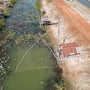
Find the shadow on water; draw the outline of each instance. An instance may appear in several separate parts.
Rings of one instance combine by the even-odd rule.
[[[49,78],[46,80],[46,84],[44,88],[44,90],[57,90],[57,87],[54,87],[55,84],[59,84],[58,85],[60,84],[60,80],[63,78],[61,77],[63,72],[62,69],[56,66],[56,68],[54,68],[55,75],[53,75]],[[56,65],[57,65],[57,64],[56,63]]]

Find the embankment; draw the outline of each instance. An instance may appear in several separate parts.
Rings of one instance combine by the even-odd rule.
[[[63,43],[67,43],[76,42],[79,46],[81,50],[81,54],[79,55],[72,56],[67,58],[64,58],[64,60],[61,64],[60,62],[59,65],[63,70],[63,77],[70,83],[68,88],[68,90],[90,90],[90,85],[89,87],[90,80],[89,76],[90,74],[89,67],[90,55],[90,51],[85,51],[85,52],[82,50],[88,49],[90,48],[89,33],[90,35],[89,30],[88,32],[90,26],[89,25],[80,15],[79,13],[76,18],[77,18],[77,19],[73,18],[76,14],[77,12],[76,11],[71,9],[71,7],[67,8],[68,5],[64,2],[63,1],[63,0],[54,0],[51,2],[47,3],[46,0],[42,0],[42,6],[46,13],[44,16],[47,16],[47,19],[54,23],[54,22],[58,22],[58,14],[60,17],[60,31],[59,44],[62,44],[64,39],[66,38],[65,42]],[[48,33],[50,38],[51,43],[56,47],[57,43],[58,29],[58,24],[50,26],[49,25],[49,29]],[[79,32],[83,30],[86,28],[88,28],[87,30],[88,34],[86,34],[82,32]],[[72,12],[69,15],[72,14],[69,18],[68,14],[64,12],[68,12],[68,10]],[[78,23],[77,20],[78,19],[79,19]],[[66,6],[63,5],[65,4]],[[64,9],[62,8],[65,7]],[[57,3],[56,1],[57,1],[58,1]],[[59,1],[61,1],[60,3]],[[75,19],[75,23],[74,21]],[[85,28],[83,29],[81,28]],[[71,19],[72,18],[74,19]],[[85,24],[86,23],[88,24]],[[83,25],[80,25],[81,24]]]

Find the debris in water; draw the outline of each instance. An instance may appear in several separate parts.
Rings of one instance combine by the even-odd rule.
[[[44,58],[41,58],[41,62],[43,59]]]
[[[19,28],[27,27],[25,25],[25,24],[14,23],[13,26]]]
[[[43,80],[42,82],[41,80],[40,84],[44,84]]]

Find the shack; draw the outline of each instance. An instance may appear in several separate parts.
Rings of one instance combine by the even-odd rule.
[[[77,55],[81,53],[81,49],[80,49],[79,45],[78,45],[74,42],[70,43],[60,44],[61,50],[61,54],[62,52],[63,57],[69,57],[67,56]]]

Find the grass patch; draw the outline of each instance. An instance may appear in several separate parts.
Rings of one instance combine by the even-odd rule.
[[[42,6],[41,1],[42,0],[36,0],[35,7],[38,11],[38,12],[40,15],[41,18],[41,10],[40,10]]]
[[[1,18],[0,21],[0,30],[2,30],[3,29],[5,25],[5,21],[4,18]]]
[[[3,14],[6,16],[10,15],[10,8],[6,8],[8,9],[4,10]]]
[[[10,4],[13,5],[19,0],[10,0]]]
[[[53,1],[54,0],[45,0],[49,3]]]

